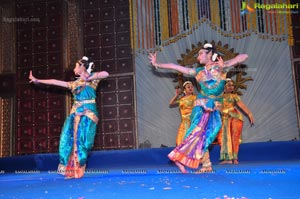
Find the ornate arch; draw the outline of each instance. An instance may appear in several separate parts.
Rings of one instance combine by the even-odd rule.
[[[251,81],[253,80],[251,76],[247,76],[247,70],[248,66],[242,64],[230,69],[227,73],[227,77],[233,79],[233,80],[235,84],[235,88],[234,92],[238,94],[238,95],[242,95],[242,89],[247,89],[247,85],[245,84],[247,81]],[[199,42],[197,45],[192,45],[192,49],[186,49],[186,53],[185,54],[181,54],[182,59],[177,60],[178,64],[185,66],[190,68],[196,65],[198,66],[197,56],[199,51],[203,46],[203,43]],[[232,47],[230,50],[228,44],[222,45],[221,41],[217,42],[213,41],[210,42],[206,41],[204,43],[209,43],[213,44],[216,48],[219,55],[220,54],[221,55],[224,61],[231,59],[238,55],[238,53],[236,53]],[[200,90],[199,86],[195,82],[195,80],[188,78],[184,77],[182,73],[177,73],[177,75],[175,75],[175,79],[174,82],[178,82],[177,89],[178,87],[182,88],[184,81],[188,80],[193,81],[196,86],[198,91]]]

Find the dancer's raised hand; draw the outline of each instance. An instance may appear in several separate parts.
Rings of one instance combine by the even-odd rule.
[[[225,68],[225,64],[223,59],[221,59],[223,58],[219,56],[218,55],[217,60],[215,63],[219,66],[223,68],[224,66]]]
[[[38,83],[38,79],[33,76],[32,71],[33,70],[30,70],[29,77],[29,82],[32,83],[36,83],[34,84]]]
[[[156,58],[157,52],[153,53],[149,53],[148,59],[149,57],[150,61],[150,64],[156,68],[160,67],[159,66],[159,64],[157,62]]]

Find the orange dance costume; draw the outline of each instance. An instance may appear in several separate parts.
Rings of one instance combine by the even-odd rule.
[[[178,130],[178,134],[176,140],[176,145],[178,146],[183,140],[188,129],[190,125],[190,115],[191,115],[195,99],[196,99],[196,95],[188,95],[190,96],[185,96],[183,97],[178,100],[180,112],[181,114],[181,122]]]
[[[229,93],[224,93],[223,96],[222,122],[222,127],[218,135],[218,141],[221,146],[220,156],[220,160],[237,160],[238,156],[239,146],[241,142],[241,135],[243,127],[243,117],[239,110],[235,106],[237,102],[241,100],[239,96],[237,94]]]

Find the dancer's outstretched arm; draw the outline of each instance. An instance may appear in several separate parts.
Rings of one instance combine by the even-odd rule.
[[[228,60],[224,62],[224,67],[233,67],[244,62],[248,59],[248,55],[246,54],[240,54],[238,55],[232,59]]]
[[[172,63],[157,63],[156,56],[156,52],[154,53],[150,53],[149,56],[150,62],[153,66],[157,68],[170,69],[175,70],[184,74],[194,76],[196,73],[195,69],[189,68]]]
[[[58,86],[66,88],[68,87],[68,85],[66,81],[64,81],[53,79],[37,79],[37,78],[33,76],[32,71],[30,71],[29,78],[30,82],[29,80],[30,83],[35,83],[35,84],[39,83],[43,84],[52,85]]]
[[[99,80],[107,78],[109,75],[109,73],[105,71],[99,71],[101,72],[96,72],[92,73],[92,75],[86,78],[85,81]]]

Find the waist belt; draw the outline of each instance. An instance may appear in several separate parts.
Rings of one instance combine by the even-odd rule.
[[[87,104],[96,103],[95,99],[91,99],[93,100],[86,100],[78,101],[74,101],[75,106],[76,105],[83,104]]]

